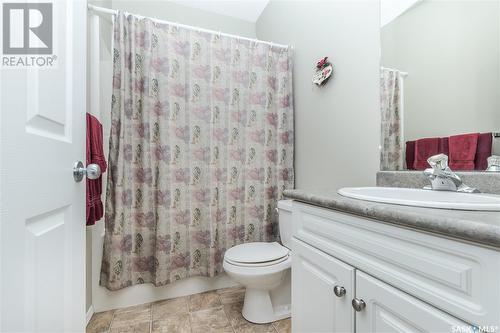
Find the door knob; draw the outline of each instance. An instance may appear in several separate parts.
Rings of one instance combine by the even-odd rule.
[[[92,180],[97,179],[101,176],[101,170],[98,164],[90,164],[85,168],[82,162],[80,161],[79,161],[74,164],[73,172],[73,176],[75,181],[78,182],[82,181],[83,177],[86,175],[88,179]]]
[[[362,311],[366,307],[366,303],[362,299],[358,298],[354,298],[352,301],[352,307],[358,312]]]
[[[337,297],[343,297],[346,293],[346,289],[344,287],[336,285],[334,288],[334,292]]]

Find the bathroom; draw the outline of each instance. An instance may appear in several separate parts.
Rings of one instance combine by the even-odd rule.
[[[90,0],[2,2],[3,55],[0,82],[0,332],[417,332],[498,332],[500,324],[500,97],[500,0]]]

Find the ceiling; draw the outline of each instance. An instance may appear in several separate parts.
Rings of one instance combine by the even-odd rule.
[[[203,10],[214,13],[228,16],[252,22],[255,23],[270,0],[171,0],[174,2],[186,6]]]
[[[380,4],[381,6],[380,10],[381,12],[381,21],[380,23],[382,27],[388,24],[394,20],[408,10],[412,8],[423,0],[381,0]]]

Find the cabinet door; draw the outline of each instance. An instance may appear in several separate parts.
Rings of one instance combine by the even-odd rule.
[[[398,332],[404,333],[419,332],[453,332],[460,328],[468,327],[468,324],[437,309],[407,294],[360,271],[356,271],[356,295],[357,299],[361,299],[365,302],[366,306],[362,311],[356,313],[356,332],[360,333],[364,332],[368,333],[385,332],[383,333]]]
[[[294,238],[292,246],[293,251],[292,258],[292,331],[298,333],[340,332],[345,333],[354,332],[354,311],[351,305],[351,301],[354,295],[354,284],[355,272],[354,268]],[[346,293],[342,296],[337,296],[334,291],[335,286],[344,288]]]

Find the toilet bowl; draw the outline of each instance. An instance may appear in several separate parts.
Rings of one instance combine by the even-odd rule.
[[[244,286],[246,290],[242,314],[244,318],[253,323],[267,323],[290,317],[291,309],[291,252],[288,247],[291,240],[291,201],[285,200],[278,203],[280,235],[283,245],[276,242],[257,242],[241,244],[228,249],[225,254],[223,265],[224,269],[230,278]]]

